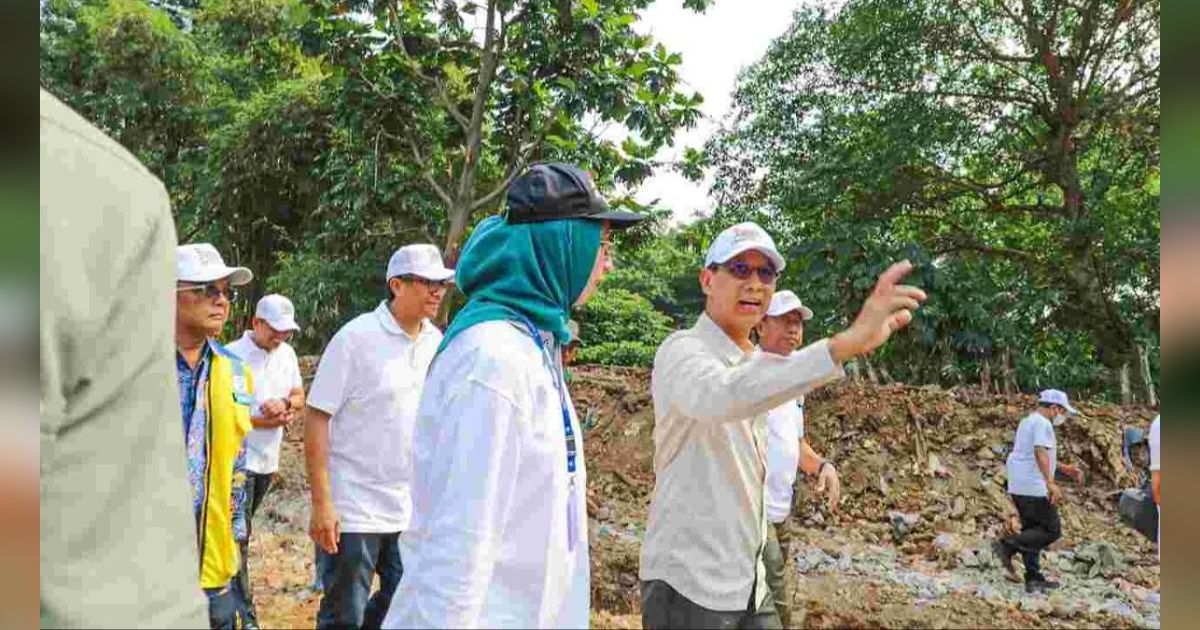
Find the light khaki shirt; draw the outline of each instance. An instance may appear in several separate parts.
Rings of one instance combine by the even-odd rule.
[[[844,374],[842,368],[832,360],[825,339],[785,357],[760,351],[744,352],[705,313],[693,328],[670,335],[656,353],[652,377],[652,392],[655,410],[655,486],[641,558],[641,580],[663,580],[694,603],[716,611],[748,610],[752,591],[755,596],[754,608],[761,606],[767,593],[762,553],[766,538],[765,487],[768,411]]]

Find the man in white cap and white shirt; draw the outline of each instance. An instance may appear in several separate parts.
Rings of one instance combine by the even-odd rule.
[[[239,580],[252,622],[257,620],[247,565],[247,552],[255,513],[271,487],[273,477],[279,467],[279,458],[284,429],[304,406],[303,384],[295,351],[286,341],[298,330],[293,303],[281,294],[271,294],[259,299],[250,330],[244,331],[243,336],[226,347],[245,361],[253,374],[255,391],[250,420],[254,428],[245,438],[247,475],[245,503],[247,535],[241,546],[241,568]]]
[[[176,365],[186,451],[200,556],[200,584],[208,598],[211,628],[254,627],[244,596],[235,578],[241,565],[239,545],[248,535],[244,496],[246,479],[244,437],[251,429],[250,418],[254,392],[253,375],[244,362],[216,340],[228,319],[236,288],[251,281],[252,273],[244,267],[228,267],[212,244],[200,243],[176,247]]]
[[[1023,556],[1025,568],[1025,587],[1027,592],[1045,591],[1057,588],[1057,583],[1046,579],[1040,569],[1040,555],[1043,550],[1061,537],[1061,522],[1057,507],[1063,495],[1055,480],[1058,449],[1055,428],[1065,422],[1068,414],[1073,415],[1078,412],[1069,402],[1067,394],[1061,390],[1047,389],[1039,394],[1038,407],[1021,421],[1016,431],[1012,450],[1006,461],[1007,490],[1019,515],[1021,526],[1019,533],[1002,538],[995,543],[995,549],[1010,579],[1016,581],[1016,573],[1012,561],[1017,552]]]
[[[795,488],[798,470],[818,477],[816,492],[826,494],[830,510],[837,511],[840,498],[840,479],[834,464],[816,453],[805,437],[804,418],[804,397],[799,397],[768,412],[767,500],[768,540],[763,556],[768,581],[783,627],[793,627],[793,606],[789,594],[792,590],[792,572],[787,570],[789,531],[786,522],[793,510]],[[759,348],[763,351],[787,357],[802,345],[805,322],[813,318],[813,312],[790,290],[774,293],[765,317],[756,328]]]
[[[326,346],[309,392],[305,424],[306,459],[313,504],[310,533],[318,548],[318,566],[324,591],[317,617],[317,627],[380,627],[403,571],[398,542],[411,520],[412,433],[427,371],[443,335],[431,322],[455,273],[444,266],[438,249],[429,243],[402,246],[390,259],[385,277],[389,296],[372,312],[360,315],[343,326]],[[380,589],[371,595],[372,578],[379,575]]]
[[[706,298],[705,310],[694,327],[668,336],[656,354],[652,376],[652,392],[655,410],[655,485],[641,558],[643,627],[652,628],[738,627],[743,628],[779,628],[781,623],[765,579],[763,552],[768,538],[766,504],[767,412],[843,375],[842,363],[881,346],[894,331],[908,324],[925,295],[919,288],[897,284],[913,267],[905,260],[884,272],[849,329],[785,356],[756,351],[749,335],[765,314],[784,263],[770,236],[754,223],[742,223],[724,230],[711,244],[699,279]]]

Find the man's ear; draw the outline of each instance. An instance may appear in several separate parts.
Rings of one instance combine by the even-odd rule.
[[[699,280],[702,291],[705,295],[709,295],[711,291],[711,285],[714,277],[714,273],[710,268],[705,268],[700,271]]]
[[[388,284],[394,296],[399,296],[403,295],[405,287],[404,288],[405,282],[398,277],[389,278]]]

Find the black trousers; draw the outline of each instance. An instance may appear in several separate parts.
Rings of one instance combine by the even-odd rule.
[[[1040,568],[1040,556],[1042,551],[1061,537],[1061,523],[1057,507],[1051,504],[1047,497],[1016,495],[1010,495],[1020,516],[1022,529],[1020,533],[1005,538],[1001,541],[1006,547],[1020,552],[1024,560],[1026,582],[1045,580]]]
[[[716,611],[702,607],[681,594],[666,582],[660,579],[641,582],[642,614],[643,627],[650,630],[689,629],[704,628],[736,630],[775,630],[783,628],[772,595],[768,593],[763,605],[756,610],[753,605],[755,594],[753,590],[746,609],[735,611]]]

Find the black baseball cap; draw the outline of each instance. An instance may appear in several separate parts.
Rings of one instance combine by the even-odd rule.
[[[610,209],[606,201],[600,196],[590,175],[575,165],[564,163],[537,163],[530,166],[528,170],[512,182],[508,190],[506,220],[510,224],[528,223],[577,218],[611,222],[613,228],[624,228],[645,219],[644,214]]]

